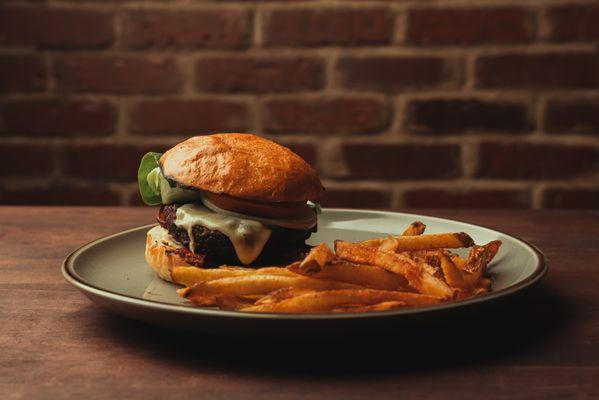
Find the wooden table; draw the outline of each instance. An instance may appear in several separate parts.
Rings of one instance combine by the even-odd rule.
[[[544,281],[517,300],[495,310],[491,315],[435,326],[426,332],[389,337],[325,338],[307,343],[298,338],[246,339],[217,338],[165,330],[118,317],[97,307],[63,279],[59,268],[64,257],[80,245],[104,235],[153,221],[154,210],[147,208],[41,208],[9,207],[0,210],[0,399],[164,399],[196,397],[209,398],[333,399],[396,398],[472,398],[476,399],[531,398],[599,398],[599,211],[434,211],[438,215],[490,226],[525,238],[543,250],[549,259],[550,271]]]

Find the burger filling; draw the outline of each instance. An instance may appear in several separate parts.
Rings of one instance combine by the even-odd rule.
[[[276,226],[268,226],[254,220],[242,219],[235,217],[213,212],[199,204],[171,204],[161,206],[158,221],[165,228],[173,238],[194,253],[204,255],[204,266],[208,267],[220,265],[224,263],[251,265],[265,265],[271,263],[285,262],[302,258],[309,249],[305,242],[316,229],[316,225],[309,229],[292,229]]]

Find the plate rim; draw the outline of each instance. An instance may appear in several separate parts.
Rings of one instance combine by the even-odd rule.
[[[113,301],[121,302],[133,306],[194,316],[253,319],[284,320],[354,319],[387,317],[436,312],[456,308],[466,307],[507,297],[535,285],[546,275],[549,269],[546,256],[537,246],[523,239],[499,230],[458,220],[425,215],[399,212],[362,209],[340,208],[324,208],[323,211],[347,212],[357,212],[383,215],[394,214],[406,216],[417,219],[422,217],[433,220],[455,222],[481,229],[502,234],[520,242],[531,250],[537,258],[534,271],[522,281],[497,291],[468,299],[441,303],[429,306],[361,313],[324,313],[302,314],[276,313],[253,313],[176,305],[118,293],[98,287],[85,281],[74,269],[74,261],[75,257],[94,245],[143,229],[150,228],[158,224],[148,224],[132,228],[99,238],[84,244],[69,254],[64,260],[61,267],[63,277],[70,283],[85,294],[89,293]]]

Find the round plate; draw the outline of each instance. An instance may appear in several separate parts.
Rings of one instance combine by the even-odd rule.
[[[484,305],[527,288],[541,279],[548,270],[542,253],[521,239],[491,229],[456,221],[426,216],[391,212],[339,209],[325,209],[319,219],[319,229],[307,243],[314,244],[324,242],[332,246],[334,240],[360,241],[389,234],[399,234],[413,221],[421,221],[427,225],[426,233],[467,232],[478,245],[498,239],[504,243],[489,268],[493,276],[493,287],[490,293],[474,298],[425,307],[390,310],[382,312],[294,315],[245,313],[197,307],[176,295],[177,285],[160,280],[145,262],[144,255],[146,233],[153,225],[143,226],[102,238],[83,246],[68,256],[63,263],[63,276],[95,302],[118,313],[135,319],[168,327],[218,334],[268,335],[292,332],[305,334],[340,333],[404,326],[415,321],[425,321],[453,315],[460,311],[473,310],[475,305]]]

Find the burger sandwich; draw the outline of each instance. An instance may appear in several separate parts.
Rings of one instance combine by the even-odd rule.
[[[317,228],[318,201],[324,189],[314,169],[296,154],[287,148],[256,135],[228,133],[193,137],[178,144],[163,154],[149,153],[142,158],[138,173],[139,190],[144,202],[149,205],[160,205],[157,219],[159,224],[147,233],[145,256],[148,263],[162,279],[170,280],[170,267],[183,265],[208,268],[229,265],[256,267],[288,262],[302,258],[309,249],[305,242]]]

